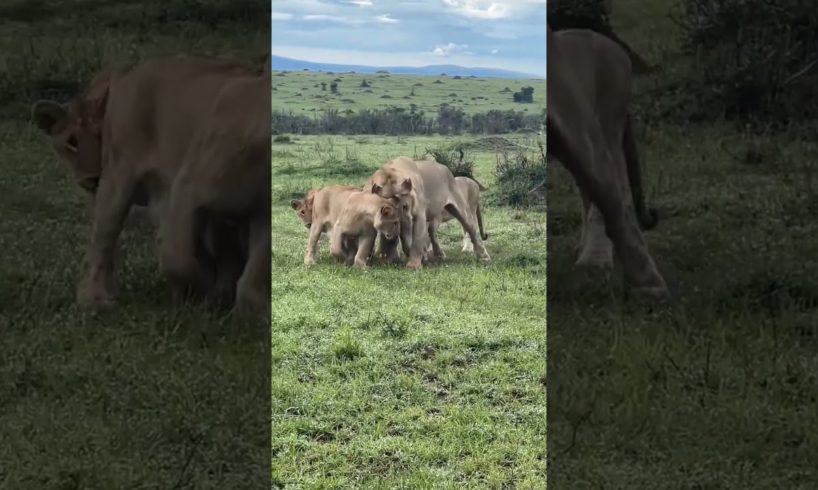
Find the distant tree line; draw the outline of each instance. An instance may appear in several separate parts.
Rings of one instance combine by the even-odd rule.
[[[291,112],[276,111],[272,113],[272,134],[380,134],[387,135],[474,134],[498,134],[511,133],[523,130],[539,131],[545,119],[545,108],[539,113],[530,114],[522,111],[506,110],[492,110],[483,113],[467,114],[461,109],[451,106],[441,106],[436,114],[427,114],[423,111],[398,107],[390,107],[383,109],[364,109],[356,112],[331,109],[312,117]]]

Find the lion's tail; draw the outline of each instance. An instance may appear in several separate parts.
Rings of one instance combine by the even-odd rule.
[[[630,114],[628,114],[626,121],[625,130],[623,136],[623,147],[627,169],[629,185],[631,192],[634,207],[640,225],[643,230],[649,230],[655,227],[658,223],[658,214],[656,210],[646,206],[643,192],[641,168],[635,138],[633,132],[632,123]]]
[[[480,235],[482,240],[487,240],[488,236],[484,229],[481,207],[478,201],[476,208],[476,216]]]

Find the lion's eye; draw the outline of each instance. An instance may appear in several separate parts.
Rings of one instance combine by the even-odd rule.
[[[76,151],[78,146],[78,141],[76,137],[77,136],[71,135],[67,141],[67,145],[70,151]]]

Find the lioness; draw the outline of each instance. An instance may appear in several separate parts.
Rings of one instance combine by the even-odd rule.
[[[307,217],[307,210],[303,211],[306,217],[301,219],[307,224],[308,218],[310,231],[304,261],[304,265],[314,265],[319,239],[322,233],[329,233],[340,215],[350,195],[361,190],[357,187],[349,185],[332,185],[320,189],[308,195],[305,200],[307,204],[302,209],[311,208],[311,213]]]
[[[605,260],[605,244],[593,233],[603,225],[620,259],[627,279],[635,288],[636,293],[652,296],[665,296],[667,288],[650,255],[639,227],[629,214],[625,194],[628,179],[639,217],[644,222],[649,217],[643,208],[638,162],[619,150],[633,144],[629,123],[628,106],[630,98],[631,72],[630,61],[622,49],[609,39],[592,31],[563,31],[555,34],[548,26],[548,100],[547,123],[548,155],[560,161],[572,174],[583,196],[589,229],[583,237],[588,258]]]
[[[91,239],[85,261],[85,271],[78,287],[78,302],[89,306],[104,306],[113,303],[113,256],[124,219],[132,205],[148,205],[155,222],[161,218],[167,205],[169,188],[179,166],[183,160],[197,125],[205,120],[206,104],[228,80],[257,70],[235,61],[194,57],[168,57],[149,60],[128,69],[106,72],[96,78],[85,95],[66,105],[50,101],[39,101],[33,107],[33,116],[39,128],[49,135],[57,155],[73,170],[78,185],[94,195]],[[222,230],[211,235],[211,241],[229,241],[235,254],[227,267],[227,286],[233,284],[244,262],[239,238]]]
[[[310,189],[310,190],[305,198],[297,200],[291,200],[290,204],[296,215],[308,229],[310,228],[313,220],[313,215],[314,197],[318,189]]]
[[[399,235],[401,224],[400,209],[386,199],[369,192],[355,191],[349,195],[332,229],[330,244],[331,253],[337,262],[341,262],[361,268],[366,268],[372,255],[376,238],[380,232],[388,240],[396,239]],[[355,255],[351,258],[351,243],[357,243]]]
[[[200,233],[199,217],[202,213],[248,223],[248,258],[235,289],[235,306],[238,311],[269,318],[271,265],[270,196],[271,122],[269,117],[271,72],[269,65],[259,74],[233,77],[221,87],[197,131],[171,188],[167,216],[161,221],[161,231],[164,238],[161,248],[161,263],[163,271],[172,279],[184,283],[201,283],[208,288],[212,279],[195,259],[194,253],[196,236]]]
[[[488,236],[484,231],[480,201],[480,192],[487,189],[483,185],[471,178],[463,176],[457,176],[454,180],[458,190],[465,199],[468,205],[469,218],[472,222],[476,221],[482,240],[487,240]],[[461,252],[470,252],[474,250],[470,237],[464,230]],[[444,209],[439,225],[455,218]],[[434,252],[431,242],[427,248],[427,253]],[[441,253],[445,256],[441,249]]]
[[[440,251],[433,229],[431,234],[427,223],[440,223],[443,211],[447,211],[459,221],[471,239],[477,257],[484,261],[490,261],[490,257],[477,233],[473,224],[465,216],[468,206],[464,198],[458,190],[453,175],[447,167],[434,161],[415,161],[407,157],[399,157],[388,162],[375,172],[363,188],[367,191],[388,199],[397,198],[403,202],[409,200],[409,214],[412,224],[410,230],[401,230],[401,240],[409,244],[409,259],[405,267],[412,269],[420,269],[430,236],[433,248],[436,253]],[[397,245],[393,240],[388,246],[393,247]]]

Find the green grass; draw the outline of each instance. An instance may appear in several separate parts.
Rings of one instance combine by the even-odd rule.
[[[299,137],[294,144],[273,144],[273,482],[288,488],[503,488],[540,489],[545,485],[545,337],[544,326],[545,233],[543,209],[512,209],[492,205],[492,189],[482,195],[488,249],[494,261],[488,266],[479,264],[473,255],[460,252],[461,228],[454,222],[441,227],[441,243],[448,256],[444,266],[430,266],[413,273],[401,267],[373,267],[365,272],[331,264],[326,237],[321,239],[315,267],[302,266],[308,233],[288,205],[290,198],[303,196],[309,188],[334,183],[362,184],[385,160],[401,155],[413,156],[427,147],[450,144],[453,140],[436,137],[322,137]],[[491,189],[494,181],[495,154],[490,150],[474,151],[475,177]],[[516,137],[521,144],[532,145],[534,141]]]
[[[795,133],[744,137],[728,124],[675,126],[656,120],[636,125],[644,160],[649,201],[660,211],[660,225],[645,235],[649,246],[671,288],[672,303],[664,307],[641,308],[620,300],[620,275],[578,271],[573,265],[580,222],[579,197],[571,179],[560,166],[549,166],[548,234],[549,446],[549,481],[556,488],[682,489],[686,488],[815,489],[818,442],[814,428],[818,423],[818,330],[818,247],[815,240],[818,208],[812,174],[818,145]],[[663,18],[648,17],[639,26],[635,14],[649,3],[635,0],[617,7],[623,39],[646,42],[645,25],[665,23]],[[650,96],[638,89],[637,100]]]
[[[412,76],[385,74],[329,73],[308,71],[296,72],[286,72],[274,71],[272,82],[276,110],[310,114],[330,109],[359,111],[363,109],[387,108],[391,106],[409,109],[413,106],[428,113],[436,113],[440,105],[445,103],[461,109],[468,114],[480,113],[495,109],[537,113],[541,110],[546,94],[546,80],[510,80],[490,78],[476,78],[464,77],[458,80],[451,76]],[[525,86],[534,86],[534,103],[514,103],[513,94]],[[337,95],[331,92],[330,83],[339,78]],[[360,87],[364,79],[371,87]],[[322,90],[321,82],[326,83],[326,91]]]
[[[67,98],[103,61],[132,61],[160,52],[233,52],[240,47],[251,55],[266,45],[268,25],[225,24],[210,30],[192,18],[180,23],[162,22],[155,16],[173,9],[164,2],[121,5],[110,2],[4,2],[0,12],[7,20],[0,25],[0,246],[0,332],[0,486],[7,488],[69,489],[164,488],[260,488],[269,484],[269,331],[196,306],[173,308],[157,266],[152,229],[136,224],[125,231],[126,260],[117,277],[122,291],[118,308],[95,316],[75,306],[75,286],[90,233],[83,196],[36,128],[29,123],[29,107],[39,97]],[[93,46],[103,49],[97,58]]]

